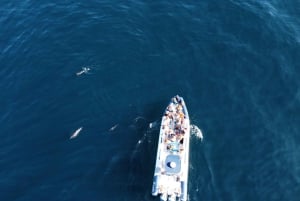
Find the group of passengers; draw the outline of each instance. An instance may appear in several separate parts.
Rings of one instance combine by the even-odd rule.
[[[180,99],[178,100],[177,101],[175,96],[172,101],[173,103],[168,106],[166,111],[165,114],[165,120],[162,127],[165,131],[168,140],[173,142],[176,141],[183,143],[183,139],[185,132],[184,124],[185,114],[184,115],[182,104]]]

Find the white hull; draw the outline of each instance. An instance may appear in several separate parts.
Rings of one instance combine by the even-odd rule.
[[[188,112],[183,98],[176,96],[172,98],[172,99],[163,116],[160,131],[157,153],[154,176],[152,190],[152,195],[155,196],[160,195],[161,200],[166,201],[178,201],[176,200],[187,201],[187,190],[188,176],[189,156],[190,132],[190,122]]]

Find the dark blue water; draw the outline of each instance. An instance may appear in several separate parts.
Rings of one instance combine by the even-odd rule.
[[[42,1],[9,1],[3,0],[0,9],[0,88],[1,92],[0,105],[0,201],[29,201],[34,200],[63,201],[153,201],[159,199],[151,196],[151,190],[158,135],[158,128],[149,128],[149,122],[159,121],[164,109],[172,96],[178,94],[184,97],[193,123],[199,126],[204,134],[204,143],[192,135],[190,160],[189,201],[299,201],[300,191],[300,2],[296,0],[284,1],[277,0],[175,1],[53,1],[49,3]],[[75,75],[84,66],[91,67],[90,73],[80,76]],[[69,139],[73,132],[80,127],[84,127],[76,138]]]

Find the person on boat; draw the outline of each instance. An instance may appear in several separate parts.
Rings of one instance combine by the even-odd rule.
[[[184,115],[185,116],[183,112],[181,112],[179,113],[180,119],[184,119]]]

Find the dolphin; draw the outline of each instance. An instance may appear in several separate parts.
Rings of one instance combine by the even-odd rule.
[[[81,71],[77,72],[76,75],[79,76],[83,74],[87,74],[90,69],[91,68],[86,67],[83,67]]]
[[[77,129],[70,137],[70,139],[76,138],[79,134],[81,131],[83,127],[81,127]]]
[[[118,124],[115,125],[109,129],[109,131],[113,131],[120,125]]]

